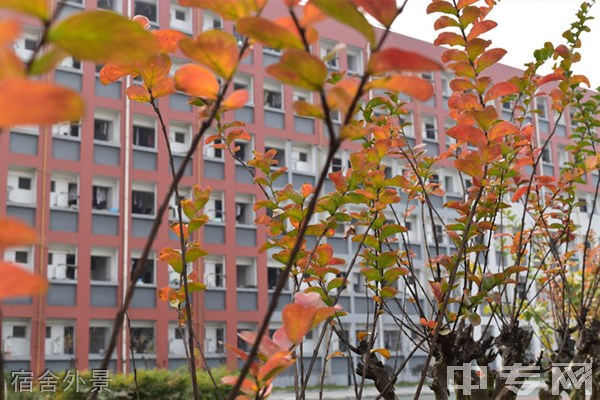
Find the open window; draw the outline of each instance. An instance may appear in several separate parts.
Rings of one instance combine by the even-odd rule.
[[[8,202],[11,203],[27,204],[32,205],[36,204],[36,179],[35,170],[31,169],[15,169],[11,168],[8,172],[7,186]]]
[[[169,204],[169,219],[171,220],[178,221],[178,206],[183,200],[191,198],[191,189],[188,187],[184,187],[182,188],[178,188],[179,196],[178,200],[175,193],[171,196]],[[188,223],[189,219],[182,210],[182,220]]]
[[[156,131],[155,120],[151,118],[147,117],[138,116],[134,116],[133,125],[133,145],[142,148],[147,148],[156,149]]]
[[[276,287],[280,277],[284,272],[282,268],[273,265],[269,265],[267,269],[267,279],[268,289],[273,291]],[[286,282],[283,290],[286,291],[290,290],[290,279],[288,278]]]
[[[96,211],[101,211],[118,212],[119,206],[119,198],[118,187],[119,187],[117,178],[101,177],[94,177],[92,183],[92,209]]]
[[[330,53],[334,50],[338,43],[331,40],[323,39],[319,41],[320,53],[320,57],[323,59]],[[337,53],[325,62],[326,66],[330,69],[335,70],[339,70],[340,67],[339,62],[339,53]]]
[[[135,0],[134,5],[134,15],[142,15],[147,17],[152,24],[158,24],[158,9],[157,0]]]
[[[132,204],[132,214],[143,215],[154,215],[155,211],[155,185],[151,183],[133,182],[132,185],[132,194],[131,198]]]
[[[78,264],[77,257],[77,250],[75,246],[71,245],[50,245],[48,251],[48,261],[47,276],[50,281],[76,281],[77,279]]]
[[[155,337],[155,329],[153,321],[130,321],[130,341],[133,348],[132,350],[136,355],[141,354],[156,354]]]
[[[437,140],[438,135],[436,118],[433,116],[423,114],[421,117],[421,126],[423,138],[425,140],[433,141]]]
[[[275,150],[276,152],[274,158],[278,163],[271,168],[278,169],[287,166],[286,157],[285,144],[277,141],[268,141],[265,145],[265,154],[270,150]]]
[[[118,130],[119,124],[119,112],[115,110],[100,108],[94,109],[94,140],[105,142],[110,142],[117,143],[119,140]]]
[[[184,153],[188,151],[191,143],[191,125],[186,123],[175,122],[171,122],[169,128],[169,134],[170,144],[172,152],[177,153]]]
[[[180,6],[176,1],[171,0],[170,9],[170,26],[172,29],[179,30],[185,32],[192,32],[192,19],[191,8],[187,7]]]
[[[253,83],[252,76],[245,74],[239,73],[234,76],[233,89],[236,90],[247,90],[249,97],[247,105],[252,105],[254,97],[253,96]]]
[[[550,142],[543,147],[541,154],[541,160],[543,163],[549,165],[547,164],[552,165],[552,146]]]
[[[225,352],[225,348],[224,344],[225,340],[225,322],[207,322],[204,327],[204,332],[205,350],[207,354],[222,354]]]
[[[211,12],[205,10],[203,13],[203,18],[202,31],[217,30],[223,30],[223,21],[220,16]]]
[[[264,84],[264,105],[265,109],[283,111],[283,86],[279,83],[273,80],[265,79]]]
[[[253,145],[253,140],[251,139],[250,141],[244,140],[234,140],[234,148],[237,147],[239,148],[235,151],[235,155],[240,159],[244,161],[248,161],[252,159],[254,146]]]
[[[12,262],[19,265],[24,268],[31,270],[33,270],[34,256],[33,247],[19,247],[17,248],[11,248],[4,251],[4,260],[8,262]]]
[[[252,225],[254,222],[254,213],[253,208],[254,200],[254,196],[250,194],[240,193],[236,193],[236,223],[242,225]]]
[[[39,39],[39,34],[33,29],[29,28],[25,28],[22,33],[21,37],[20,37],[15,41],[14,46],[15,51],[18,57],[27,62],[32,58],[37,46]]]
[[[89,354],[98,355],[104,355],[105,351],[108,346],[109,340],[113,325],[111,321],[91,320],[89,328]]]
[[[217,191],[213,191],[210,195],[209,199],[205,207],[205,212],[209,218],[209,222],[214,222],[221,223],[225,222],[225,210],[223,192]]]
[[[310,147],[300,146],[293,146],[291,154],[291,166],[293,171],[304,173],[310,173],[314,172],[313,161],[312,153]]]
[[[211,255],[203,258],[204,268],[204,283],[208,286],[212,288],[225,288],[225,264],[223,256]]]
[[[154,256],[149,256],[145,263],[143,267],[142,273],[138,279],[137,285],[156,285],[155,272],[155,263]],[[133,271],[139,259],[139,253],[135,254],[137,255],[132,255],[131,260],[131,265],[130,270],[132,279]]]
[[[46,322],[45,347],[45,354],[50,357],[55,356],[73,355],[75,351],[75,326],[73,321],[48,319]]]
[[[237,257],[236,262],[236,268],[237,288],[257,288],[257,282],[256,259],[249,257]]]
[[[117,12],[121,12],[122,8],[122,0],[97,0],[97,8],[102,9],[109,10]]]
[[[347,46],[346,50],[347,56],[347,69],[351,74],[362,75],[364,71],[363,52],[361,48],[353,46]]]
[[[414,137],[414,122],[413,115],[412,111],[407,113],[400,116],[400,121],[402,128],[403,133],[408,137]]]
[[[50,188],[50,208],[77,208],[79,204],[78,176],[76,174],[64,172],[64,173],[53,172],[51,175]]]
[[[81,131],[81,126],[80,122],[67,122],[61,124],[53,125],[52,130],[52,134],[55,136],[62,136],[74,138],[79,138]]]
[[[93,283],[117,283],[117,253],[116,249],[100,247],[95,247],[91,249],[90,264],[90,278]]]

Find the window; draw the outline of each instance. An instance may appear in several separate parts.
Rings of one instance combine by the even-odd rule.
[[[155,211],[155,197],[153,185],[135,184],[132,187],[132,214],[145,215],[154,215]]]
[[[433,85],[434,83],[434,76],[433,72],[425,72],[421,73],[421,78],[429,82]]]
[[[236,266],[237,288],[256,288],[257,286],[256,268],[255,259],[248,257],[238,257],[236,261]]]
[[[8,200],[10,202],[26,204],[35,204],[36,200],[35,188],[34,171],[9,170],[7,182]]]
[[[176,153],[185,153],[189,148],[191,141],[191,126],[190,124],[175,122],[171,122],[169,128],[170,138],[170,142],[171,150]]]
[[[296,102],[300,102],[312,103],[312,93],[309,91],[304,89],[300,89],[294,88],[293,91],[293,101]]]
[[[82,67],[81,61],[73,58],[71,57],[67,57],[62,60],[58,66],[59,68],[69,70],[81,71]]]
[[[451,96],[453,92],[450,86],[450,82],[452,81],[453,77],[448,74],[444,73],[443,72],[441,80],[442,86],[442,91],[443,97],[447,100]]]
[[[384,344],[385,348],[392,351],[396,351],[400,350],[401,340],[401,330],[384,330]]]
[[[151,354],[155,353],[155,332],[154,327],[146,326],[134,326],[133,321],[130,331],[130,340],[135,354]]]
[[[581,212],[583,213],[587,213],[588,211],[588,203],[586,198],[579,198],[579,207]]]
[[[276,288],[278,281],[280,277],[284,272],[280,267],[270,266],[267,269],[267,282],[269,290],[273,290]],[[284,291],[290,290],[290,281],[291,280],[287,279],[284,286]]]
[[[422,129],[423,139],[430,140],[437,140],[437,129],[436,120],[433,116],[429,116],[423,115],[422,118]]]
[[[237,347],[241,350],[246,352],[250,351],[251,345],[240,337],[239,338],[239,334],[243,332],[255,332],[257,329],[257,324],[252,322],[239,322],[237,328],[238,337],[237,342]]]
[[[209,218],[209,222],[224,222],[224,210],[223,193],[221,192],[213,191],[205,207],[205,211]]]
[[[205,324],[204,339],[205,337],[205,350],[207,354],[219,354],[224,353],[225,349],[224,345],[225,337],[225,323],[220,323],[209,322]]]
[[[4,259],[9,262],[13,262],[18,264],[25,268],[32,269],[33,265],[33,252],[32,248],[12,248],[9,250],[5,250],[4,255]]]
[[[137,284],[153,285],[155,282],[154,275],[155,277],[154,258],[148,257],[142,269],[142,273],[138,279]],[[139,259],[132,257],[131,260],[131,278],[133,278],[133,271]]]
[[[81,126],[79,122],[75,123],[65,123],[52,126],[52,134],[56,136],[79,137],[80,135]]]
[[[248,91],[249,96],[248,105],[253,105],[253,83],[251,75],[242,74],[238,74],[234,77],[233,90],[244,90]]]
[[[225,279],[224,258],[221,256],[210,256],[203,259],[204,263],[205,284],[209,286],[209,287],[222,288],[225,286]]]
[[[25,265],[29,265],[29,253],[26,251],[20,250],[18,250],[14,252],[14,262]]]
[[[116,282],[117,278],[116,264],[117,254],[116,250],[108,248],[92,248],[90,260],[91,281],[102,282]]]
[[[254,195],[238,193],[236,196],[236,223],[241,224],[248,225],[253,224],[254,220],[254,215],[252,205],[254,202]]]
[[[438,243],[442,244],[445,243],[445,235],[443,226],[438,224],[435,224],[434,226],[436,237],[433,238],[434,240],[437,239]]]
[[[118,142],[118,137],[117,130],[119,118],[119,112],[115,110],[98,108],[94,110],[94,140],[110,142]]]
[[[178,204],[181,204],[182,201],[188,198],[191,198],[191,189],[188,187],[179,187],[178,189],[179,197],[176,201],[176,195],[177,194],[173,193],[170,199],[169,206],[169,218],[172,220],[178,220]],[[182,211],[182,220],[185,222],[189,222],[189,218]]]
[[[234,142],[234,148],[237,147],[239,148],[234,152],[235,154],[240,160],[247,161],[252,158],[252,143],[246,141],[238,140]]]
[[[14,325],[12,328],[12,337],[17,338],[26,338],[27,334],[27,326],[23,325]]]
[[[179,6],[175,1],[171,1],[170,10],[170,24],[171,28],[182,31],[189,32],[192,30],[191,8]]]
[[[439,175],[437,174],[432,174],[429,179],[429,183],[438,184],[440,183]]]
[[[414,137],[413,116],[412,112],[408,112],[408,113],[400,116],[400,122],[403,129],[403,133],[407,136],[410,137]]]
[[[147,17],[150,21],[154,23],[158,23],[158,12],[156,0],[135,0],[134,11],[134,15],[142,15]]]
[[[444,188],[447,193],[456,193],[456,189],[454,185],[454,177],[452,176],[445,176],[444,179]]]
[[[219,147],[215,147],[215,145],[220,145],[224,142],[220,139],[216,139],[211,143],[204,145],[204,153],[207,158],[222,160],[224,159],[224,150]]]
[[[333,157],[331,164],[331,172],[335,172],[342,171],[343,167],[343,161],[341,157]]]
[[[99,9],[103,9],[115,11],[120,12],[121,8],[121,0],[98,0],[97,2],[97,6]]]
[[[298,172],[302,172],[309,173],[313,171],[312,165],[311,164],[310,149],[304,148],[299,148],[297,147],[292,149],[291,156],[292,169]]]
[[[14,46],[15,51],[18,57],[25,61],[29,61],[33,55],[34,52],[37,47],[37,45],[39,38],[37,33],[31,30],[25,30],[22,37],[19,38],[15,41]]]
[[[544,147],[541,154],[541,158],[543,163],[552,163],[551,150],[550,144],[548,144],[548,145]]]
[[[137,146],[149,148],[155,148],[155,127],[138,125],[134,123],[133,128],[133,142],[134,146]]]
[[[45,352],[47,356],[64,355],[74,354],[75,342],[75,329],[72,322],[64,322],[48,320],[46,330]]]
[[[72,281],[77,280],[77,261],[76,248],[73,246],[69,246],[65,245],[61,246],[52,245],[48,251],[48,265],[47,276],[49,280],[70,280]]]
[[[365,277],[359,272],[353,272],[352,286],[354,293],[366,293],[366,284]]]
[[[68,173],[54,173],[51,175],[50,206],[54,208],[58,208],[77,207],[79,198],[78,189],[78,178],[76,175]]]
[[[527,296],[527,286],[526,282],[522,281],[519,281],[516,285],[516,293],[517,299],[521,300],[525,300]]]
[[[335,70],[339,70],[339,54],[337,53],[338,49],[336,47],[338,43],[330,40],[322,40],[319,42],[320,50],[320,57],[327,60],[324,61],[328,68]],[[335,54],[329,54],[334,52],[335,50]]]
[[[283,96],[282,85],[276,82],[268,80],[265,80],[264,85],[264,105],[266,109],[283,110]]]
[[[209,12],[208,11],[204,11],[203,20],[203,25],[202,29],[203,31],[214,30],[222,30],[223,28],[223,22],[220,16],[217,15]]]
[[[89,331],[89,354],[98,354],[103,355],[107,346],[110,332],[110,327],[104,327],[90,326]]]
[[[276,151],[275,155],[273,159],[277,161],[277,164],[276,164],[271,167],[277,169],[286,166],[286,156],[285,151],[282,145],[275,144],[271,145],[267,144],[265,146],[265,153],[266,153],[271,150],[275,150]]]
[[[347,68],[348,72],[355,74],[362,75],[364,71],[363,66],[363,58],[362,49],[352,46],[347,46],[346,53],[347,51]]]
[[[548,119],[548,108],[546,99],[544,97],[538,96],[535,101],[535,105],[538,112],[538,118],[542,120],[547,121]]]

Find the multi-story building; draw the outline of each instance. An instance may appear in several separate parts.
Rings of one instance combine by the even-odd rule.
[[[0,136],[0,186],[8,189],[0,192],[0,214],[22,219],[39,231],[39,242],[34,246],[7,250],[5,257],[49,278],[49,291],[44,297],[13,299],[2,303],[2,349],[8,370],[25,369],[34,371],[97,368],[106,348],[115,315],[130,277],[131,266],[140,255],[159,203],[167,191],[170,175],[166,146],[150,106],[131,102],[124,95],[124,80],[105,86],[99,82],[97,65],[68,58],[46,78],[81,92],[86,102],[85,114],[79,123],[40,127],[14,127]],[[253,202],[262,196],[248,172],[222,150],[204,146],[197,151],[179,187],[184,197],[194,183],[213,188],[206,211],[211,218],[199,237],[211,254],[194,266],[209,288],[195,297],[196,325],[209,364],[236,363],[233,355],[226,352],[223,342],[238,343],[237,331],[256,329],[267,307],[280,270],[267,254],[256,251],[267,235],[254,224]],[[265,74],[265,67],[278,61],[281,52],[256,44],[237,70],[233,87],[250,91],[250,101],[230,117],[244,122],[253,140],[239,142],[239,156],[249,160],[253,151],[278,150],[277,161],[289,169],[277,185],[313,183],[324,162],[327,137],[321,122],[293,114],[293,100],[316,101],[312,93],[283,85]],[[138,367],[177,367],[185,364],[185,353],[173,309],[157,300],[156,289],[178,280],[156,256],[162,247],[179,245],[165,222],[157,235],[152,255],[139,282],[129,312],[131,330],[124,329],[111,367],[119,371],[130,371],[129,340],[133,341]],[[127,15],[146,14],[154,27],[178,29],[190,35],[209,29],[222,29],[235,34],[232,23],[212,14],[178,6],[176,1],[140,0],[64,0],[60,17],[86,9],[104,8]],[[451,72],[422,73],[435,87],[435,95],[427,102],[409,101],[406,120],[413,125],[406,130],[412,144],[424,144],[429,154],[439,154],[451,141],[444,130],[453,124],[447,113]],[[323,57],[338,43],[346,44],[327,64],[330,70],[362,75],[370,49],[363,38],[352,30],[331,20],[319,24],[320,39],[312,51]],[[186,95],[178,93],[158,101],[169,129],[169,139],[178,166],[199,124]],[[557,124],[556,134],[542,160],[544,174],[557,174],[565,159],[564,147],[569,143],[570,119],[568,115],[556,123],[547,98],[537,97],[536,107],[542,111],[531,119],[541,140]],[[352,276],[339,304],[350,313],[343,321],[350,334],[362,330],[371,304],[359,273]],[[451,168],[443,168],[433,178],[442,183],[446,196],[431,198],[439,210],[444,202],[463,197],[459,175]],[[413,345],[386,316],[381,321],[380,344],[405,355]],[[14,46],[21,58],[29,59],[39,38],[39,28],[27,17],[19,17],[24,24],[23,35]],[[423,231],[420,221],[415,220],[407,225],[417,260],[425,260],[425,248],[433,244],[432,230]],[[389,35],[389,44],[438,58],[442,51],[430,44],[398,34]],[[347,360],[342,357],[329,361],[328,381],[346,384],[350,372]],[[344,225],[328,240],[338,256],[349,260],[357,244],[344,240]],[[332,171],[346,169],[352,145],[347,143],[333,161]],[[491,69],[498,80],[520,73],[503,65]],[[410,362],[406,373],[419,372],[425,357],[421,351]],[[285,14],[282,2],[272,1],[265,15],[276,16]],[[391,159],[389,173],[399,174],[403,166]],[[577,212],[582,220],[588,219],[591,208],[580,207]],[[180,54],[174,56],[173,71],[187,60]],[[309,334],[304,350],[307,355],[315,340]],[[440,248],[450,251],[451,243],[441,236]],[[282,316],[276,314],[271,328],[277,328]],[[583,189],[592,189],[596,174]],[[344,343],[333,343],[343,351]],[[290,297],[285,294],[280,306]]]

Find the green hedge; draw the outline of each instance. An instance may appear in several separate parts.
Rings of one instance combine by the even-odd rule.
[[[146,400],[162,399],[167,400],[187,400],[192,398],[192,388],[188,370],[184,368],[176,370],[157,369],[149,370],[141,369],[137,371],[137,378],[140,391],[140,400]],[[79,393],[73,387],[63,392],[64,385],[59,381],[56,392],[49,392],[43,393],[39,392],[39,387],[34,387],[34,393],[14,393],[10,375],[7,375],[7,385],[9,390],[8,399],[13,400],[36,400],[47,399],[70,400],[87,400],[87,391],[91,386],[90,380],[91,372],[83,371],[78,374],[88,384],[80,387]],[[97,398],[104,400],[114,400],[137,399],[133,374],[110,374],[111,381],[108,385],[110,392],[103,391]],[[200,398],[210,400],[222,398],[229,391],[230,387],[219,383],[222,377],[231,374],[224,366],[211,370],[218,384],[218,390],[214,387],[207,372],[203,370],[198,370],[198,385],[200,393]],[[64,374],[60,374],[61,381]],[[216,389],[221,395],[217,395]]]

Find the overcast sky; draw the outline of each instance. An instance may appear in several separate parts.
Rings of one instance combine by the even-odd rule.
[[[578,0],[501,0],[488,17],[498,23],[498,27],[483,36],[493,41],[492,46],[505,48],[508,52],[501,62],[521,69],[525,63],[533,60],[533,50],[542,47],[544,42],[550,41],[557,45],[565,42],[561,35],[575,19],[574,15],[582,1]],[[587,75],[591,82],[593,88],[600,86],[600,2],[592,7],[591,15],[597,18],[588,22],[591,32],[582,34],[582,61],[575,66],[576,72]],[[433,23],[436,19],[436,15],[427,15],[425,9],[430,0],[408,0],[405,13],[401,15],[394,26],[394,30],[400,33],[427,41],[433,41],[437,35],[433,28]]]

